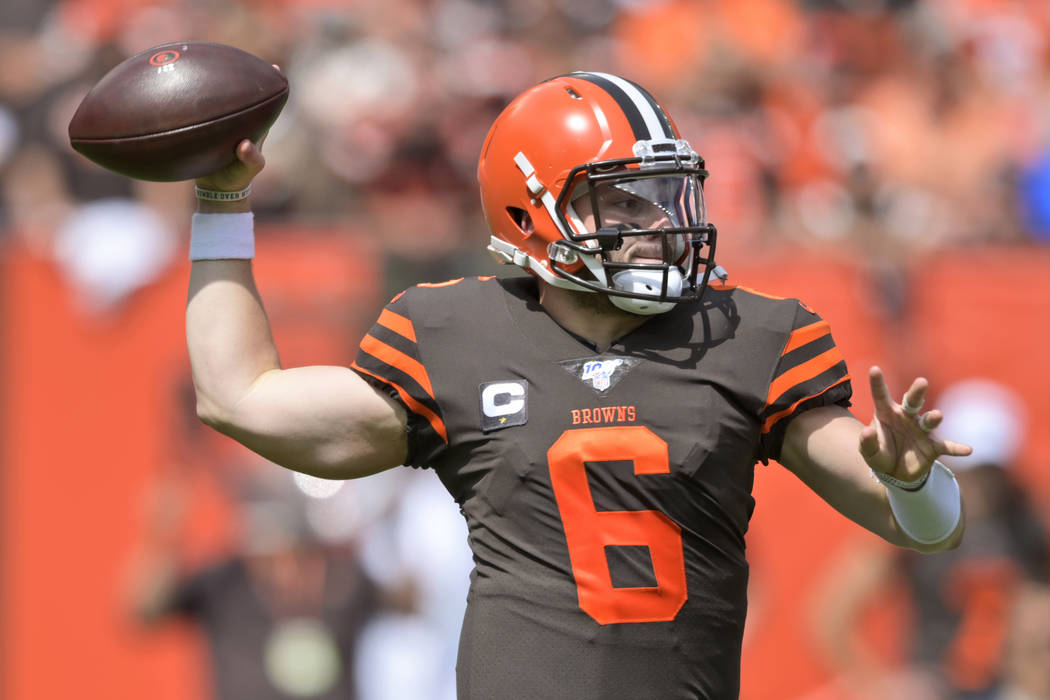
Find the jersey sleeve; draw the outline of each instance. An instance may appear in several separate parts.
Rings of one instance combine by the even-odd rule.
[[[408,416],[408,451],[406,465],[428,467],[448,442],[447,430],[425,365],[422,360],[416,332],[411,317],[406,293],[402,293],[386,306],[373,326],[361,341],[358,354],[351,367],[369,383],[390,396],[404,407]]]
[[[759,417],[761,422],[761,457],[763,461],[779,459],[786,428],[793,418],[808,409],[835,404],[848,408],[852,394],[852,389],[846,363],[832,336],[829,323],[804,305],[798,303],[792,328],[780,353],[768,387],[765,403]]]

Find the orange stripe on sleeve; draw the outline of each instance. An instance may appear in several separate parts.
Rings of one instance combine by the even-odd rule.
[[[768,407],[773,404],[786,392],[796,385],[811,379],[844,360],[838,347],[834,347],[821,354],[783,373],[771,383],[765,407]]]
[[[781,355],[783,355],[814,340],[830,333],[830,326],[828,322],[822,320],[795,330],[789,335],[787,343]]]
[[[433,428],[444,441],[447,445],[448,442],[447,431],[442,419],[424,405],[420,403],[416,400],[397,384],[387,379],[365,369],[358,365],[355,360],[351,367],[380,381],[394,388],[405,403],[412,411],[426,418]]]
[[[462,282],[467,278],[461,277],[442,282],[430,283],[432,282],[421,282],[416,285],[417,287],[426,288],[439,288],[451,286]],[[487,281],[495,278],[495,275],[490,275],[488,276],[478,276],[474,279],[481,281]]]
[[[417,342],[417,340],[412,323],[409,319],[388,309],[384,309],[381,313],[377,322],[381,325],[395,332],[413,342]]]
[[[783,301],[787,299],[785,297],[777,296],[771,294],[765,293],[750,287],[739,285],[738,284],[737,288],[742,290],[756,295],[762,297],[774,300]]]
[[[850,376],[847,374],[837,382],[815,394],[802,398],[795,402],[790,406],[768,417],[762,428],[762,433],[765,434],[770,432],[775,424],[781,419],[791,414],[802,403],[821,395],[836,386],[850,380]]]
[[[788,297],[782,297],[762,292],[752,288],[744,286],[740,286],[737,288],[756,295],[774,300],[785,301],[789,299]],[[805,303],[798,299],[793,299],[804,309],[811,314],[815,314],[815,311]]]
[[[438,288],[451,286],[457,284],[461,282],[466,278],[461,277],[443,282],[435,283],[420,283],[416,286],[426,288]]]
[[[418,383],[431,398],[435,398],[432,386],[425,368],[420,362],[400,351],[370,335],[366,335],[361,342],[360,349],[408,375]]]

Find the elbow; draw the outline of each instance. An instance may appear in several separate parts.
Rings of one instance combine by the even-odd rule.
[[[206,425],[222,433],[226,433],[230,425],[229,412],[222,409],[220,405],[213,401],[209,400],[198,393],[196,405],[196,412],[198,419]]]
[[[245,412],[241,406],[267,373],[263,373],[251,381],[219,383],[214,382],[200,383],[194,375],[194,383],[196,402],[195,406],[197,417],[206,425],[224,434],[232,436],[232,432],[239,430],[240,424],[245,421]]]

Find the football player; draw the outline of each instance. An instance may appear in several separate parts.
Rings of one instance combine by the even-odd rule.
[[[932,434],[944,416],[922,406],[928,383],[919,377],[896,402],[877,367],[869,372],[876,413],[866,425],[850,414],[851,380],[827,323],[802,303],[732,286],[714,258],[718,231],[707,220],[703,194],[705,163],[646,89],[615,75],[579,72],[551,79],[524,92],[495,120],[481,151],[478,174],[493,255],[530,273],[510,279],[476,278],[414,286],[390,302],[362,343],[354,366],[281,368],[251,271],[253,244],[248,185],[264,164],[259,148],[245,140],[236,165],[198,181],[199,212],[193,222],[187,332],[201,419],[276,463],[323,478],[357,478],[399,465],[432,468],[459,504],[468,525],[475,562],[457,669],[460,697],[490,700],[529,698],[736,698],[748,574],[744,537],[754,505],[751,494],[755,463],[776,459],[845,516],[896,545],[932,552],[957,545],[964,521],[958,487],[938,455],[966,456],[971,448]]]

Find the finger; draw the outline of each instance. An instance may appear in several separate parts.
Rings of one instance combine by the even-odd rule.
[[[247,139],[240,141],[237,150],[237,157],[246,165],[254,169],[261,169],[265,162],[261,152],[261,143],[258,145]]]
[[[943,420],[943,414],[937,410],[932,410],[925,413],[920,416],[918,422],[920,429],[926,432],[931,432],[939,426]]]
[[[938,449],[941,454],[950,456],[963,457],[971,455],[974,452],[972,446],[966,444],[948,440],[944,440],[938,445]]]
[[[244,139],[238,143],[236,150],[236,154],[241,161],[248,162],[252,156],[252,152],[255,147],[253,143],[248,139]]]
[[[917,414],[921,409],[925,400],[925,396],[929,385],[927,379],[920,377],[914,380],[909,388],[903,396],[901,404],[904,411],[912,415]]]
[[[862,428],[859,435],[859,451],[864,458],[869,458],[875,455],[879,451],[878,436],[877,431],[873,426],[869,425]]]
[[[874,366],[869,370],[869,378],[872,397],[876,408],[890,408],[893,403],[890,392],[881,368]]]

